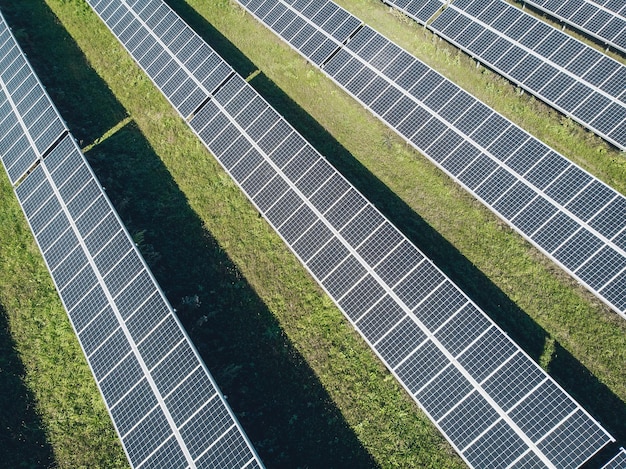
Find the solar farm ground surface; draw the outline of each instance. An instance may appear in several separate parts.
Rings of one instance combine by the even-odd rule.
[[[96,172],[224,393],[267,467],[396,466],[462,467],[461,462],[428,420],[401,389],[275,235],[83,1],[40,0],[22,3],[0,0],[0,7],[74,135],[78,138]],[[510,230],[265,29],[228,1],[172,0],[167,2],[245,77],[260,69],[250,83],[520,344],[622,443],[626,440],[626,324]],[[15,376],[15,386],[0,388],[1,402],[18,402],[24,418],[6,422],[12,430],[0,443],[0,454],[10,453],[15,461],[53,461],[63,468],[91,464],[121,468],[127,464],[63,310],[5,177],[0,179],[0,306],[10,334],[2,335],[2,349],[13,350],[0,373]],[[338,3],[624,194],[626,190],[626,158],[589,133],[469,61],[451,47],[374,0],[344,0]],[[14,408],[0,408],[0,420]]]

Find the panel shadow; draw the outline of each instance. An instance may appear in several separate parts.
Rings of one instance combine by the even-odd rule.
[[[128,229],[138,243],[154,274],[178,313],[179,317],[264,461],[270,467],[376,467],[375,463],[356,437],[312,370],[283,332],[279,323],[227,255],[203,225],[202,221],[189,206],[186,198],[173,181],[168,171],[132,121],[115,134],[88,152],[89,160]]]
[[[184,323],[205,360],[268,466],[368,467],[375,463],[358,442],[306,363],[286,338],[271,313],[201,223],[154,152],[134,125],[130,125],[89,152],[89,157],[131,232],[144,231],[142,249],[170,298],[174,299]],[[542,353],[548,334],[456,249],[359,162],[311,117],[262,73],[252,80],[253,86],[317,148],[373,203],[445,272],[536,360]],[[599,393],[593,396],[577,396],[593,414],[618,436],[609,422],[626,422],[626,406],[570,355],[577,367],[567,363],[569,376],[552,367],[553,373],[570,393],[582,385]],[[239,50],[182,0],[168,0],[169,4],[211,45],[245,77],[258,68]],[[101,96],[102,104],[83,104],[85,115],[99,116],[103,107],[119,105],[101,81],[87,87]],[[59,93],[54,97],[64,116],[73,113],[73,101]],[[83,120],[72,119],[69,127],[85,125]],[[199,307],[193,296],[203,286]],[[617,403],[616,407],[605,409],[601,401]],[[63,88],[73,89],[74,83],[64,83]],[[59,67],[72,65],[63,59]]]
[[[379,467],[352,431],[312,370],[283,332],[280,325],[237,268],[203,225],[202,221],[188,205],[185,195],[179,190],[168,171],[132,120],[108,138],[91,149],[86,155],[126,226],[133,235],[161,286],[178,311],[178,315],[265,464],[269,467]],[[74,135],[89,143],[120,121],[127,113],[105,83],[89,66],[83,54],[52,13],[42,2],[32,6],[9,8],[0,2],[8,22],[19,30],[19,40]],[[48,31],[49,44],[59,44],[69,52],[49,55],[36,38],[38,28]],[[76,70],[59,81],[56,75],[46,70]],[[94,97],[86,100],[80,93]]]
[[[10,333],[5,308],[0,303],[0,457],[3,467],[25,468],[54,467],[54,456],[51,445],[47,440],[43,424],[36,410],[36,399],[23,380],[26,373],[22,362],[15,348],[15,343]]]
[[[519,345],[536,361],[541,357],[549,334],[457,249],[361,163],[310,115],[269,78],[261,72],[252,78],[250,84],[300,133],[323,155],[371,202],[474,301]],[[567,351],[559,346],[559,360],[555,361],[550,368],[551,375],[618,439],[625,441],[626,404],[601,382]],[[183,0],[167,0],[168,4],[210,45],[244,77],[259,68],[192,7]],[[581,393],[579,389],[592,389],[593,393]]]

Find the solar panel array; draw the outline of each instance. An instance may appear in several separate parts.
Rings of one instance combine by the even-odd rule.
[[[622,446],[616,456],[611,459],[607,464],[602,467],[602,469],[626,469],[626,450]]]
[[[160,0],[90,0],[91,5],[141,66],[165,94],[191,78],[202,94],[210,97],[186,119],[193,130],[389,368],[469,464],[476,467],[528,466],[571,467],[579,466],[613,438],[578,405],[316,151],[240,76],[234,72]],[[337,19],[329,28],[339,37],[346,37],[353,28],[346,17]],[[323,48],[333,43],[309,34],[305,41],[314,41]],[[221,81],[202,81],[220,71]],[[160,81],[163,75],[173,78]]]
[[[4,20],[0,14],[0,156],[58,291],[132,466],[144,468],[157,467],[261,467],[261,463],[183,329],[75,142],[27,61]]]
[[[602,41],[606,44],[626,53],[626,3],[621,0],[605,0],[603,6],[602,1],[584,0],[524,0],[525,3],[537,8],[585,33]]]
[[[243,6],[311,62],[320,67],[327,75],[484,203],[511,226],[575,277],[622,316],[626,318],[626,198],[566,159],[420,61],[329,0],[242,0]]]
[[[571,118],[621,149],[626,151],[626,66],[546,23],[502,0],[454,0],[428,27],[445,39]],[[405,0],[387,0],[391,4],[423,24],[429,20],[424,16],[410,13],[420,6],[438,2],[441,8],[445,0],[412,0],[407,6]]]

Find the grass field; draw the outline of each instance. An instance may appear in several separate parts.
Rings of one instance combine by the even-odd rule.
[[[460,459],[381,364],[153,86],[82,0],[0,0],[0,7],[75,137],[87,148],[88,159],[244,427],[268,467],[463,467]],[[256,73],[250,83],[417,245],[624,444],[626,436],[626,324],[373,117],[229,0],[168,0],[169,4],[244,77]],[[89,370],[5,176],[0,179],[0,329],[0,424],[9,430],[0,438],[0,460],[16,467],[124,467],[127,463]],[[626,156],[486,70],[376,0],[340,0],[340,4],[618,190],[626,193]]]

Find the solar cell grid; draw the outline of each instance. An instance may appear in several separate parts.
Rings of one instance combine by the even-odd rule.
[[[514,220],[523,232],[529,236],[532,236],[544,223],[550,219],[557,213],[557,209],[553,206],[545,199],[541,197],[537,197],[520,212],[515,216]]]
[[[545,436],[538,444],[539,448],[546,452],[557,465],[575,467],[581,465],[585,460],[591,456],[589,447],[593,446],[593,442],[599,441],[602,437],[595,429],[589,428],[585,428],[584,418],[580,410],[576,410],[565,422],[550,433]],[[592,444],[579,452],[572,452],[567,450],[567,435],[573,433],[578,435],[579,441],[585,441]],[[546,449],[551,446],[551,449]]]
[[[406,316],[384,334],[374,345],[375,350],[380,354],[390,368],[393,369],[405,359],[409,353],[415,350],[427,339],[426,335],[410,317]],[[408,375],[410,370],[405,373]]]
[[[389,298],[383,299],[385,292],[383,288],[371,275],[367,275],[350,290],[341,297],[338,302],[352,321],[359,321],[369,314],[376,316],[378,310],[386,318],[391,318],[395,316],[404,314],[399,307]],[[392,325],[396,323],[390,319]],[[378,324],[373,324],[374,327],[378,327]],[[366,323],[370,321],[366,320]]]
[[[626,28],[626,19],[624,15],[620,16],[618,8],[609,8],[609,4],[602,6],[602,2],[595,2],[587,0],[569,0],[565,2],[545,2],[534,0],[529,0],[528,4],[577,29],[596,38],[604,43],[622,51],[626,51],[626,36],[621,34]]]
[[[615,109],[626,109],[622,99],[624,78],[617,78],[622,74],[626,78],[626,68],[618,62],[608,58],[581,42],[500,0],[484,2],[455,2],[440,15],[429,27],[435,32],[510,79],[576,120],[620,148],[626,148],[626,140],[617,139],[612,133],[619,129],[624,118],[615,117]],[[591,107],[579,105],[584,100],[581,95],[589,96],[594,93],[593,103],[602,102]],[[615,102],[615,108],[610,111],[608,105]],[[569,102],[578,102],[579,110]],[[592,67],[590,61],[597,64]]]
[[[416,349],[411,351],[408,355],[401,354],[397,357],[401,360],[393,369],[398,375],[411,394],[417,393],[422,387],[435,378],[437,374],[447,367],[450,363],[444,353],[431,341],[427,340]],[[463,424],[458,426],[463,430],[478,424],[475,419],[470,418],[468,419],[462,419]],[[452,437],[445,428],[444,431],[452,441]],[[467,422],[472,422],[472,425],[467,425]]]
[[[603,469],[621,469],[626,466],[626,450],[622,447],[614,457],[601,468]]]
[[[464,454],[470,465],[483,468],[494,468],[507,467],[528,450],[528,446],[523,441],[504,421],[500,420],[495,425],[491,427],[484,433],[465,450]],[[541,461],[541,465],[545,465],[545,461]]]
[[[431,297],[433,291],[445,281],[445,276],[428,261],[407,270],[414,280],[400,279],[395,293],[371,268],[387,256],[405,238],[390,225],[370,206],[359,209],[352,219],[357,220],[361,213],[369,213],[374,220],[366,225],[372,227],[372,233],[360,232],[351,243],[339,233],[329,218],[334,215],[333,208],[354,189],[309,147],[294,150],[295,154],[290,160],[286,154],[282,159],[290,161],[281,170],[275,166],[267,151],[259,146],[259,142],[279,120],[267,106],[263,114],[256,112],[247,124],[235,126],[250,143],[256,156],[253,167],[239,174],[235,173],[242,161],[228,170],[236,181],[242,181],[264,162],[270,163],[278,175],[264,186],[268,188],[280,179],[290,188],[271,208],[260,205],[258,201],[265,188],[255,195],[248,193],[269,221],[280,230],[280,226],[294,226],[296,215],[302,213],[305,218],[301,227],[307,227],[291,244],[291,248],[306,264],[310,271],[346,311],[346,315],[352,320],[367,323],[366,317],[385,301],[381,299],[386,293],[398,308],[399,324],[389,324],[390,331],[383,331],[374,320],[364,337],[377,337],[374,348],[391,368],[395,368],[405,386],[417,392],[423,386],[436,379],[451,361],[449,352],[437,341],[426,340],[428,328],[408,311]],[[172,370],[169,356],[155,367],[153,374],[161,392],[169,392],[171,385],[165,377],[175,373],[192,373],[184,359],[185,355],[182,351],[176,362],[181,370]],[[301,10],[312,19],[327,2],[296,2],[293,12]],[[195,117],[189,122],[209,149],[219,140],[213,133],[204,132],[211,123],[200,132],[194,123]],[[229,121],[237,121],[242,114],[233,115],[220,104],[213,103]],[[377,53],[375,42],[363,45],[368,54]],[[481,397],[485,399],[498,415],[503,414],[481,390]],[[372,296],[355,295],[362,287],[372,292]],[[302,38],[295,33],[291,44],[296,48]],[[359,82],[364,86],[372,80],[362,75]],[[491,324],[478,309],[473,309],[471,313],[483,318]],[[492,364],[498,366],[507,358],[499,356]],[[423,138],[432,143],[438,136],[430,137],[424,133]],[[469,378],[471,386],[478,387],[475,378]],[[300,210],[304,202],[311,211]],[[274,212],[276,206],[284,216]],[[350,77],[358,76],[358,69]],[[228,122],[223,122],[221,127],[228,126]],[[517,430],[512,428],[510,432],[514,434]],[[455,360],[454,365],[462,369]],[[163,374],[161,368],[169,370]],[[468,372],[462,371],[467,378]]]
[[[482,396],[476,393],[472,393],[461,402],[438,422],[438,423],[450,436],[455,445],[460,448],[465,448],[481,434],[494,425],[499,419],[498,415]],[[459,426],[457,422],[471,420],[478,423],[470,428]]]
[[[111,407],[123,398],[128,399],[111,410],[131,463],[137,465],[152,454],[166,434],[179,450],[167,453],[182,455],[178,462],[189,463],[180,445],[171,435],[178,430],[170,426],[166,408],[157,406],[153,396],[149,401],[144,376],[145,362],[133,344],[131,331],[144,331],[136,337],[146,340],[141,345],[145,357],[158,356],[173,342],[186,339],[177,321],[167,315],[169,308],[129,241],[128,236],[115,215],[70,135],[58,140],[66,130],[54,108],[30,70],[28,76],[23,65],[20,70],[11,71],[13,77],[9,89],[19,90],[17,82],[29,79],[37,93],[37,103],[4,109],[11,112],[23,112],[21,131],[31,137],[37,151],[32,153],[34,160],[54,141],[58,141],[53,150],[16,188],[16,194],[22,203],[26,216],[40,246],[106,402]],[[154,319],[164,316],[154,315],[158,311],[165,312],[165,321],[155,329]],[[195,353],[191,352],[190,359],[207,376]],[[136,322],[129,322],[128,334],[123,323],[123,317],[136,317]],[[125,16],[123,11],[109,12],[115,21]],[[171,373],[159,375],[174,384]],[[225,410],[235,427],[231,411]],[[158,415],[158,421],[150,421],[153,415]],[[118,23],[117,32],[125,29]],[[154,301],[163,305],[155,309]],[[151,328],[155,331],[145,339]],[[148,317],[142,311],[149,311]]]
[[[362,305],[358,312],[366,311],[360,316],[356,322],[357,327],[361,330],[363,334],[369,341],[372,345],[376,343],[407,315],[404,311],[388,294],[380,299],[380,297],[385,291],[377,290],[375,298],[381,300],[368,309],[367,308],[368,304]],[[341,304],[348,310],[350,309],[346,301]],[[368,282],[372,282],[371,278],[367,278]],[[362,282],[361,286],[368,283]]]
[[[553,382],[547,381],[540,385],[527,396],[522,402],[508,413],[514,421],[530,435],[533,440],[538,440],[544,436],[547,428],[552,428],[559,425],[560,422],[567,419],[576,410],[576,406],[567,401],[562,399],[562,391],[554,386]],[[543,409],[537,417],[533,417],[528,412],[527,406]]]

